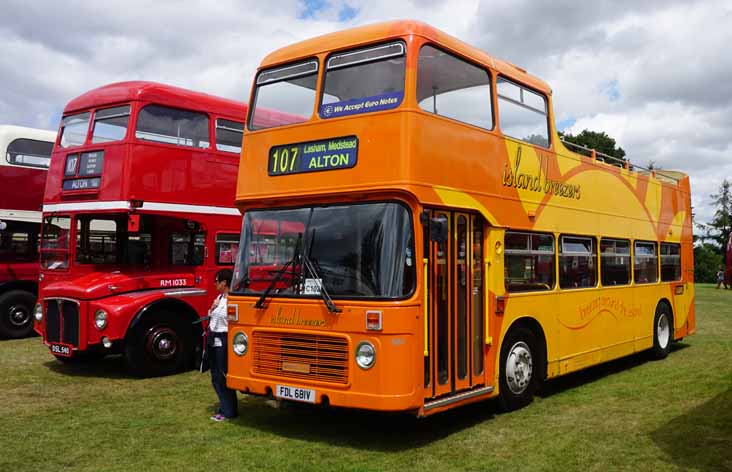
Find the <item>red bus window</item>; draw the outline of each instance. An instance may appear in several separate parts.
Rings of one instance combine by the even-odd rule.
[[[182,110],[156,105],[147,105],[140,111],[135,136],[139,139],[181,146],[200,148],[209,148],[209,142],[208,115],[201,113]]]
[[[103,143],[117,141],[124,139],[126,135],[130,114],[130,105],[103,109],[95,111],[92,139],[92,143]]]
[[[91,112],[87,112],[69,116],[62,118],[62,123],[60,147],[65,148],[81,145],[85,143],[91,116]]]
[[[236,256],[238,251],[239,241],[239,234],[219,234],[216,238],[216,264],[221,265],[234,265]]]

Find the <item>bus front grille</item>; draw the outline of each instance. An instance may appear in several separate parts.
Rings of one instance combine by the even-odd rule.
[[[256,331],[253,334],[253,369],[255,373],[302,380],[312,380],[338,384],[348,384],[348,339],[341,337],[310,334]]]
[[[63,343],[78,347],[79,341],[79,306],[77,302],[64,299],[45,299],[45,306],[46,332],[46,341]]]

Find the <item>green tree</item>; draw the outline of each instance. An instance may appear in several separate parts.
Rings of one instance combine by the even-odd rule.
[[[576,135],[560,132],[560,136],[566,141],[593,149],[604,154],[624,160],[626,153],[622,148],[617,146],[615,139],[609,136],[604,132],[598,132],[585,129],[580,133]]]
[[[694,272],[695,282],[700,283],[716,283],[716,273],[719,268],[724,262],[722,255],[718,253],[717,249],[713,244],[707,243],[703,243],[694,247]]]
[[[712,221],[706,225],[708,228],[708,239],[712,240],[716,245],[718,251],[721,255],[725,253],[726,245],[732,226],[732,190],[730,180],[724,179],[719,188],[718,193],[710,195],[712,202],[716,209]]]

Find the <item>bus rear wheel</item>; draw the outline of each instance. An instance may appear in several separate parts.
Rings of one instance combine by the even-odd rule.
[[[134,331],[128,335],[125,350],[125,357],[130,371],[135,375],[142,377],[164,376],[182,371],[191,364],[192,349],[193,345],[190,327],[183,320],[168,311],[144,318]]]
[[[654,341],[652,350],[653,354],[656,359],[665,359],[670,351],[673,338],[673,320],[670,308],[666,303],[659,303],[655,312],[653,328]]]
[[[501,347],[499,389],[499,405],[503,411],[512,411],[530,404],[539,385],[539,367],[541,362],[536,337],[532,331],[523,327],[518,327],[510,330]]]
[[[30,336],[33,332],[33,309],[37,298],[31,293],[21,290],[11,290],[4,294],[0,295],[0,337],[15,339]]]

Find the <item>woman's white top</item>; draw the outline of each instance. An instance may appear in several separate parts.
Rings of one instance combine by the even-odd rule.
[[[215,300],[215,303],[213,307],[209,312],[210,317],[209,324],[210,331],[218,333],[225,333],[228,331],[227,312],[227,296],[224,294],[219,294]]]

